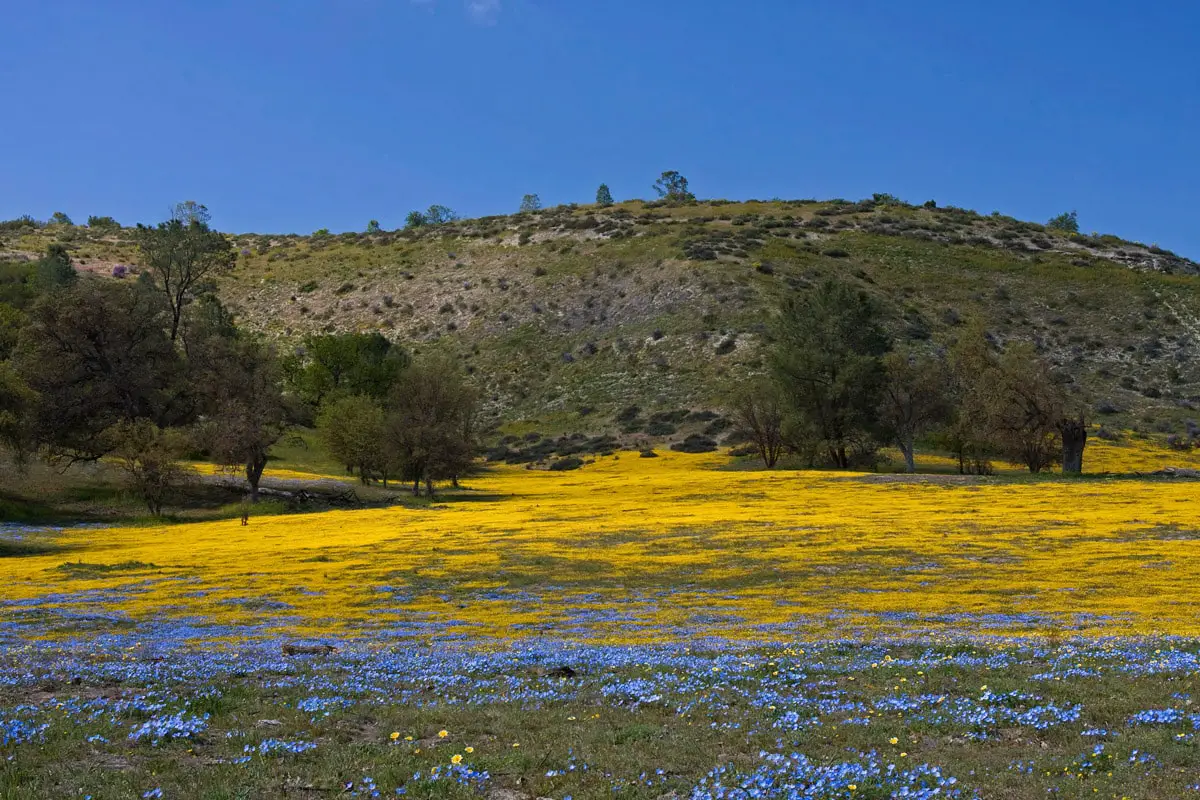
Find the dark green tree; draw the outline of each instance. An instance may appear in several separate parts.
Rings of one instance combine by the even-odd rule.
[[[771,368],[799,428],[814,432],[832,465],[841,468],[850,467],[857,453],[873,453],[882,434],[878,413],[886,375],[881,357],[890,349],[890,340],[878,322],[880,313],[877,303],[866,293],[839,282],[828,281],[786,302],[776,322]]]
[[[522,199],[519,210],[522,213],[538,211],[542,208],[541,200],[537,194],[525,194]]]
[[[78,275],[72,263],[66,248],[61,244],[56,243],[50,245],[45,256],[37,262],[35,270],[35,286],[38,292],[51,292],[61,288],[73,285],[78,279]]]
[[[74,225],[71,219],[66,213],[59,211],[55,211],[50,220],[50,224],[69,225]]]
[[[207,211],[202,205],[175,212],[186,219],[174,218],[155,227],[138,225],[135,235],[143,260],[156,287],[165,295],[170,310],[169,339],[176,342],[185,306],[199,295],[211,290],[210,282],[235,267],[236,253],[230,240],[220,232],[210,229],[206,217]]]
[[[417,210],[413,210],[408,213],[405,224],[405,229],[415,229],[423,227],[429,224],[425,214]]]
[[[599,187],[596,194],[596,204],[601,208],[612,206],[614,202],[611,192],[607,184],[602,183]]]
[[[50,458],[67,463],[98,458],[112,451],[116,443],[110,432],[121,422],[146,418],[163,428],[178,424],[190,415],[181,356],[166,333],[171,314],[161,294],[136,284],[91,279],[38,299],[28,311],[29,322],[22,330],[13,360],[21,377],[39,397],[34,422],[34,438],[47,448]]]
[[[662,173],[653,187],[660,197],[673,202],[679,202],[695,200],[695,196],[689,189],[688,180],[680,173],[676,171],[667,171]]]
[[[366,230],[366,234],[377,234],[381,232],[381,229],[379,221],[374,219],[369,221]]]
[[[27,453],[31,450],[34,443],[34,427],[37,396],[28,386],[9,361],[0,361],[0,445],[9,451],[19,464],[24,464]]]

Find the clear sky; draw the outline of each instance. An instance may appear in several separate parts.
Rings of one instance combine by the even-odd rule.
[[[397,228],[409,210],[441,202],[468,216],[514,212],[524,192],[538,192],[545,204],[592,201],[598,183],[607,181],[617,199],[652,196],[651,184],[663,169],[681,170],[701,198],[862,198],[876,191],[1038,220],[1076,208],[1084,231],[1110,232],[1200,257],[1200,3],[1193,0],[1005,0],[377,0],[108,0],[0,1],[0,217],[107,214],[125,223],[158,221],[172,202],[192,198],[210,206],[217,226],[227,231],[294,232],[361,230],[372,217]]]

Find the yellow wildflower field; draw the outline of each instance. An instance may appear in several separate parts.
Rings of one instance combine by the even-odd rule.
[[[188,637],[222,639],[267,635],[349,638],[377,634],[478,638],[550,637],[633,643],[710,636],[763,640],[982,633],[1005,635],[1200,634],[1200,611],[1194,602],[1200,575],[1200,483],[1127,477],[1026,480],[730,469],[728,456],[663,453],[655,459],[622,452],[568,473],[499,466],[468,482],[473,498],[428,508],[393,508],[254,518],[245,528],[238,521],[65,531],[56,540],[65,550],[0,561],[0,621],[34,620],[45,635],[66,634],[91,620],[172,625]],[[1148,447],[1097,442],[1089,450],[1089,468],[1118,472],[1147,471],[1166,465],[1194,466],[1190,457]]]

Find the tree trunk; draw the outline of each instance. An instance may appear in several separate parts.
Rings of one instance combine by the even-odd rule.
[[[1078,420],[1072,419],[1065,419],[1060,424],[1063,452],[1063,463],[1062,470],[1064,474],[1082,474],[1083,457],[1088,435],[1085,421],[1082,416]]]
[[[433,480],[428,474],[425,478],[426,492],[427,498],[428,496],[431,500],[434,496],[434,487]]]
[[[420,478],[413,478],[412,496],[420,496]]]
[[[259,484],[266,465],[266,459],[264,455],[263,457],[254,457],[247,461],[246,468],[246,476],[250,489],[250,499],[252,503],[257,503],[259,499]]]
[[[899,445],[904,457],[906,468],[906,472],[910,474],[915,473],[914,438],[911,434],[902,435]]]

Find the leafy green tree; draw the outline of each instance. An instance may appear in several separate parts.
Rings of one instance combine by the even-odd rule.
[[[360,395],[349,395],[334,399],[324,405],[317,419],[317,429],[329,453],[347,466],[357,471],[364,485],[372,475],[380,475],[386,487],[391,465],[386,446],[385,413],[382,404],[376,399]]]
[[[1053,230],[1063,231],[1069,233],[1079,233],[1078,214],[1073,210],[1059,215],[1052,218],[1046,223],[1046,227]]]
[[[425,214],[416,210],[409,212],[406,217],[405,228],[410,230],[420,228],[430,224]]]
[[[915,442],[918,437],[930,432],[945,423],[951,415],[951,405],[948,391],[949,377],[948,368],[944,360],[933,356],[921,356],[907,351],[893,351],[884,356],[885,378],[879,411],[881,422],[894,438],[904,457],[907,472],[915,473]]]
[[[695,196],[689,189],[688,180],[680,173],[676,171],[664,171],[655,183],[653,187],[660,197],[673,202],[679,202],[695,200]]]
[[[9,361],[0,361],[0,445],[7,449],[15,458],[18,463],[23,464],[26,455],[32,447],[37,396],[28,386]]]
[[[284,369],[290,388],[306,403],[316,408],[329,398],[346,395],[361,395],[379,400],[386,398],[399,375],[409,364],[409,357],[403,348],[393,344],[378,332],[317,335],[308,336],[297,353],[285,360]]]
[[[785,449],[786,439],[784,430],[787,404],[777,384],[769,378],[761,377],[746,383],[733,393],[730,406],[734,421],[739,431],[750,438],[767,468],[774,468]]]
[[[272,349],[264,343],[239,331],[232,336],[216,335],[188,346],[195,352],[192,376],[200,378],[202,421],[196,436],[217,461],[227,466],[243,468],[250,491],[251,502],[257,502],[261,477],[267,463],[269,450],[283,435],[289,427],[279,363]]]
[[[1027,343],[1014,343],[1009,345],[999,359],[995,382],[991,395],[993,403],[992,422],[1002,453],[1011,460],[1025,465],[1031,473],[1039,473],[1060,461],[1063,453],[1060,426],[1065,417],[1066,397],[1047,364],[1038,357],[1032,345]]]
[[[177,429],[163,429],[146,419],[122,421],[113,431],[114,448],[113,453],[124,472],[129,486],[143,500],[152,516],[162,516],[165,503],[172,490],[185,479],[186,474],[179,462],[186,447],[186,438]]]
[[[600,207],[608,207],[614,205],[613,197],[607,184],[602,183],[599,187],[596,194],[596,204]]]
[[[210,282],[233,268],[236,262],[236,253],[230,240],[223,234],[208,227],[207,209],[189,201],[176,209],[176,217],[155,227],[138,225],[135,235],[143,260],[156,287],[165,295],[170,311],[169,339],[173,342],[177,339],[185,306],[211,289]]]
[[[50,222],[51,224],[66,225],[74,225],[71,219],[66,213],[59,211],[55,211],[51,217]]]
[[[368,222],[366,229],[366,234],[377,234],[381,232],[381,229],[379,221],[373,219]]]
[[[16,347],[21,330],[27,322],[26,314],[13,306],[6,303],[0,302],[0,362],[5,361],[11,357]]]
[[[956,457],[960,474],[990,474],[993,470],[991,459],[998,451],[993,420],[994,388],[998,380],[999,364],[998,355],[990,343],[986,331],[979,322],[973,321],[967,325],[948,351],[949,387],[952,410],[949,420],[938,438]]]
[[[424,483],[427,496],[433,496],[435,480],[456,480],[471,468],[477,451],[475,437],[476,395],[463,379],[456,365],[444,360],[437,359],[411,365],[402,373],[391,394],[387,422],[387,449],[401,477],[413,482],[413,493],[418,494],[420,484]]]
[[[161,294],[136,284],[107,281],[82,281],[59,292],[40,297],[28,311],[28,324],[22,329],[13,361],[20,375],[39,396],[34,422],[34,437],[46,448],[52,460],[67,462],[100,458],[116,445],[109,432],[122,422],[146,418],[165,428],[179,423],[191,412],[185,396],[183,362],[166,333],[170,315]]]
[[[538,211],[542,208],[542,202],[537,194],[525,194],[522,199],[519,210],[522,213]]]
[[[879,307],[869,295],[839,282],[826,281],[811,290],[785,302],[774,331],[775,346],[771,356],[772,371],[800,428],[814,433],[832,464],[840,468],[850,467],[857,453],[873,453],[881,433],[878,412],[886,375],[881,357],[891,348],[889,338],[878,323]]]
[[[64,245],[56,243],[50,245],[45,256],[37,262],[35,274],[35,286],[39,292],[50,292],[73,285],[79,278]]]

